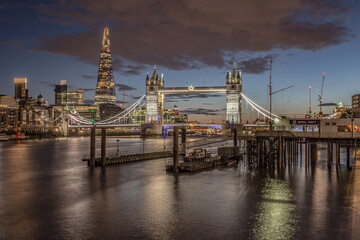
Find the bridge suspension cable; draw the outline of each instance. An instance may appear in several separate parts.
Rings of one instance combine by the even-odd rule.
[[[145,102],[141,102],[145,99],[145,95],[144,95],[133,104],[129,107],[120,113],[114,116],[104,120],[97,122],[97,124],[108,124],[112,122],[116,121],[123,117],[127,116],[132,112],[135,110],[140,108],[145,105]]]
[[[96,125],[106,125],[115,123],[119,123],[123,122],[127,120],[131,117],[133,113],[142,108],[146,103],[147,102],[143,101],[145,99],[145,95],[141,96],[136,102],[126,109],[120,113],[114,116],[104,120],[96,122]],[[90,125],[94,124],[92,121],[79,115],[75,115],[74,113],[70,113],[69,116],[73,120],[82,124]]]
[[[271,117],[270,116],[270,112],[258,105],[242,93],[241,94],[241,95],[248,104],[250,104],[251,107],[258,111],[258,113],[262,114],[263,116],[267,118],[271,118],[272,121],[273,120],[276,118],[280,118],[279,116],[273,113],[271,113]]]

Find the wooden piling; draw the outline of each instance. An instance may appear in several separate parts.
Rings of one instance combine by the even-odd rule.
[[[106,166],[106,130],[107,129],[103,128],[101,130],[101,166],[104,167]]]
[[[309,143],[307,139],[305,139],[305,166],[308,167],[309,165]]]
[[[237,147],[238,146],[237,139],[237,130],[235,127],[233,130],[234,137],[233,135],[234,143],[234,147]]]
[[[303,157],[303,144],[301,138],[299,142],[299,146],[300,150],[299,148],[300,154],[300,163],[302,163]]]
[[[339,140],[336,140],[335,145],[335,150],[336,148],[335,152],[336,154],[334,155],[336,155],[335,157],[336,161],[335,159],[336,163],[335,162],[337,168],[340,164],[340,145]]]
[[[350,147],[348,146],[346,146],[346,161],[347,169],[350,169]]]
[[[174,172],[178,172],[179,160],[179,129],[178,127],[174,127],[173,136],[173,170]]]
[[[318,151],[318,142],[314,142],[316,143],[311,143],[310,149],[311,155],[311,165],[315,165],[317,163],[318,157],[317,159]]]
[[[90,145],[90,167],[95,167],[95,158],[96,152],[95,131],[95,127],[93,127],[91,128]]]
[[[261,153],[261,142],[258,137],[257,139],[256,137],[257,156],[257,163],[258,167],[262,167],[261,164],[261,159],[260,161]]]
[[[331,147],[331,142],[328,142],[327,145],[327,165],[329,169],[331,166],[331,160],[332,156]]]

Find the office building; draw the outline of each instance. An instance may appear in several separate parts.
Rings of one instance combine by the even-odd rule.
[[[60,83],[56,85],[54,90],[55,92],[55,105],[66,105],[67,95],[67,85],[66,80],[60,80]]]
[[[15,131],[17,130],[18,122],[18,109],[19,107],[15,98],[10,96],[2,95],[0,95],[0,132],[8,132]]]
[[[26,99],[28,95],[27,82],[27,78],[14,78],[15,88],[15,98],[18,99]]]

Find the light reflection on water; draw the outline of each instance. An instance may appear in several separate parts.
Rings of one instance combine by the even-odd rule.
[[[258,213],[256,216],[256,221],[253,227],[253,237],[256,239],[290,239],[295,234],[296,228],[296,217],[295,213],[296,203],[294,202],[292,190],[288,184],[285,181],[269,178],[265,180],[265,183],[262,192],[258,208]]]
[[[282,171],[249,171],[242,167],[234,168],[222,168],[211,171],[176,176],[165,172],[166,161],[163,159],[133,163],[90,170],[80,158],[89,151],[89,138],[72,138],[51,140],[0,143],[0,239],[144,239],[360,239],[360,168],[349,172],[343,166],[337,171],[335,167],[328,171],[326,164],[326,155],[322,150],[318,164],[315,168],[306,168],[299,163]],[[120,138],[120,151],[143,148],[142,139]],[[116,153],[116,138],[108,138],[108,152]],[[163,139],[152,139],[145,142],[145,146],[163,146]],[[171,140],[166,140],[167,147],[171,149]],[[97,141],[99,151],[100,145]]]

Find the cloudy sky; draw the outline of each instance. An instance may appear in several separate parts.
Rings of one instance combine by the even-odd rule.
[[[359,21],[360,3],[355,0],[226,0],[222,1],[214,0],[134,0],[130,1],[108,0],[81,0],[15,1],[3,0],[0,4],[0,53],[0,94],[14,95],[13,77],[28,77],[30,95],[36,97],[40,92],[50,103],[54,103],[54,85],[65,78],[71,87],[84,89],[86,102],[91,102],[94,98],[103,27],[109,27],[115,81],[117,85],[117,99],[129,104],[144,93],[146,72],[152,73],[155,63],[159,73],[164,73],[166,86],[225,86],[226,71],[231,68],[234,61],[243,74],[243,93],[264,107],[268,107],[269,58],[273,56],[273,91],[292,85],[296,85],[288,90],[274,95],[274,111],[279,114],[290,113],[304,115],[308,107],[308,86],[312,85],[313,108],[317,112],[317,95],[321,88],[322,73],[326,73],[323,101],[327,103],[339,103],[350,104],[351,95],[360,93],[360,62]],[[194,96],[176,96],[166,98],[165,107],[171,109],[176,102],[181,112],[191,114],[191,119],[203,120],[211,118],[218,122],[224,117],[225,97],[220,94]],[[257,117],[244,103],[243,116],[251,120]],[[325,107],[325,112],[331,112],[331,107]]]

